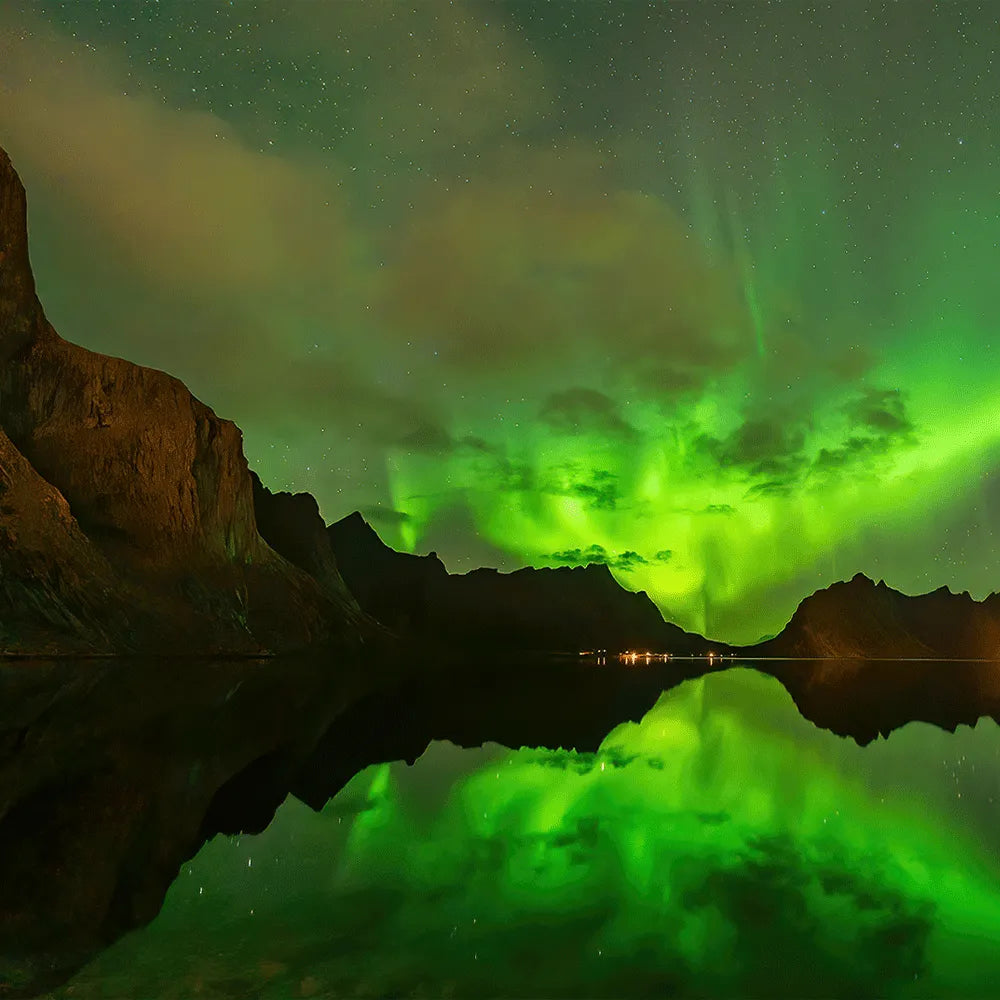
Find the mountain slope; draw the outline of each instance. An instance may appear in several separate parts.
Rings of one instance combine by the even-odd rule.
[[[775,638],[743,651],[749,655],[798,657],[935,658],[1000,658],[1000,595],[995,594],[976,602],[968,593],[954,594],[945,587],[923,595],[908,596],[858,573],[852,580],[833,584],[803,600],[786,626]]]
[[[0,149],[0,427],[6,435],[10,489],[34,491],[54,505],[64,504],[70,527],[52,539],[50,575],[67,574],[79,583],[62,594],[65,613],[89,621],[84,595],[104,592],[111,566],[115,590],[126,608],[125,620],[96,634],[83,629],[69,648],[157,649],[167,636],[174,652],[248,652],[301,648],[351,631],[345,606],[307,572],[272,550],[257,532],[253,485],[243,452],[240,430],[195,398],[173,376],[66,343],[50,326],[38,301],[29,263],[24,189],[6,154]],[[44,632],[46,613],[18,605],[18,573],[28,572],[14,561],[4,568],[9,621],[21,620],[22,640],[12,633],[6,651],[35,648],[28,619]]]
[[[363,609],[392,629],[445,645],[479,648],[560,651],[605,648],[612,652],[633,648],[700,654],[709,648],[726,649],[666,622],[647,594],[624,591],[605,565],[550,569],[525,568],[508,574],[485,568],[452,576],[435,554],[419,556],[398,552],[385,545],[358,511],[329,526],[332,546],[345,581]]]

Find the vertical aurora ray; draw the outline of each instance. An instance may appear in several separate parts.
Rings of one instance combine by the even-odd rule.
[[[741,223],[735,195],[731,186],[726,188],[727,213],[731,240],[735,260],[740,276],[746,306],[755,336],[757,356],[763,358],[765,354],[764,330],[765,326],[762,306],[758,295],[754,273],[755,264],[747,242],[746,232]]]
[[[460,504],[469,510],[481,537],[509,556],[509,564],[558,565],[565,555],[601,547],[624,587],[646,590],[671,620],[722,639],[749,642],[780,629],[802,596],[842,575],[866,570],[911,593],[948,583],[982,597],[996,586],[995,576],[946,559],[922,560],[912,546],[915,535],[924,538],[929,552],[948,551],[949,540],[935,530],[958,497],[974,497],[1000,439],[1000,421],[991,402],[1000,390],[1000,368],[991,362],[1000,298],[988,264],[1000,239],[1000,219],[982,209],[990,201],[969,176],[934,180],[936,199],[928,190],[894,203],[884,188],[862,194],[818,128],[816,141],[785,139],[778,165],[760,165],[744,187],[712,179],[728,172],[707,158],[690,181],[692,256],[702,255],[719,288],[736,287],[753,347],[721,371],[679,376],[676,388],[652,381],[631,361],[612,352],[603,366],[585,375],[569,369],[549,377],[550,392],[584,384],[607,398],[607,409],[572,422],[545,423],[544,383],[536,382],[518,402],[496,399],[485,381],[483,415],[468,405],[453,417],[454,435],[488,441],[489,451],[394,455],[391,479],[394,507],[410,516],[408,546],[417,548],[438,507]],[[899,183],[905,189],[920,171],[908,164]],[[718,336],[707,327],[690,336]]]

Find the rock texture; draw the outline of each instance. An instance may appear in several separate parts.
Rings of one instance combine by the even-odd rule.
[[[268,545],[291,563],[303,570],[318,582],[324,593],[342,609],[347,617],[360,620],[361,614],[357,600],[349,591],[339,571],[324,521],[321,517],[317,501],[308,493],[273,492],[263,485],[257,475],[251,472],[257,529]]]
[[[252,653],[305,647],[351,630],[343,592],[337,592],[334,566],[321,581],[270,548],[257,531],[253,482],[243,453],[240,430],[193,397],[180,381],[166,374],[68,344],[51,328],[37,299],[28,257],[25,192],[6,154],[0,151],[0,428],[5,434],[2,452],[12,510],[0,526],[0,589],[7,599],[2,651],[158,649],[167,638],[171,651]],[[117,594],[120,614],[108,616],[102,609],[110,587]],[[29,565],[18,537],[37,541],[36,561]]]
[[[748,655],[802,657],[929,658],[1000,659],[1000,595],[994,594],[979,602],[966,593],[954,594],[946,586],[920,596],[908,596],[858,573],[851,581],[833,584],[802,601],[787,626],[775,638],[743,651]]]
[[[522,569],[509,574],[482,568],[463,575],[450,575],[437,555],[418,556],[397,552],[385,545],[358,511],[329,527],[332,546],[345,581],[363,609],[395,631],[441,644],[489,651],[497,649],[569,652],[603,647],[613,652],[634,648],[701,654],[707,649],[728,650],[666,622],[647,594],[624,591],[605,565],[551,569]]]
[[[62,495],[39,475],[13,445],[7,435],[0,431],[0,636],[0,649],[24,643],[40,651],[59,651],[67,648],[85,651],[112,651],[115,635],[128,629],[128,616],[118,596],[115,575],[108,561],[81,530]]]

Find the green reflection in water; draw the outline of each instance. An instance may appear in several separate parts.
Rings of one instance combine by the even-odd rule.
[[[120,942],[78,975],[62,997],[491,996],[734,996],[983,996],[1000,980],[1000,872],[996,844],[1000,735],[991,720],[953,735],[916,723],[863,750],[801,720],[783,687],[751,670],[736,669],[692,681],[664,694],[641,722],[615,728],[595,754],[489,747],[470,752],[435,743],[413,769],[401,764],[373,766],[360,774],[318,815],[290,799],[262,836],[214,840],[183,870],[154,924]]]

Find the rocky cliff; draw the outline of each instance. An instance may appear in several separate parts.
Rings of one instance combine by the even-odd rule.
[[[193,397],[181,382],[167,374],[68,344],[51,328],[37,299],[28,256],[25,191],[7,156],[0,150],[0,422],[6,503],[0,524],[0,590],[6,602],[1,651],[73,650],[110,651],[157,649],[168,636],[171,651],[251,653],[300,648],[350,632],[349,597],[337,587],[335,566],[320,580],[273,550],[258,534],[253,483],[243,454],[240,430]],[[31,537],[37,546],[29,560],[22,540]],[[115,613],[105,610],[112,593]]]
[[[571,651],[604,647],[612,652],[633,648],[700,654],[709,648],[726,649],[668,623],[646,594],[626,591],[617,582],[606,565],[544,569],[525,568],[508,574],[484,568],[465,574],[450,574],[434,553],[422,557],[398,552],[385,545],[358,511],[329,526],[329,533],[335,556],[348,586],[364,610],[400,633],[445,645],[500,650]]]
[[[743,651],[749,655],[800,657],[933,658],[1000,659],[1000,595],[994,594],[979,602],[966,593],[956,594],[944,587],[920,596],[908,596],[858,573],[852,580],[833,584],[803,600],[784,629],[775,638]]]

